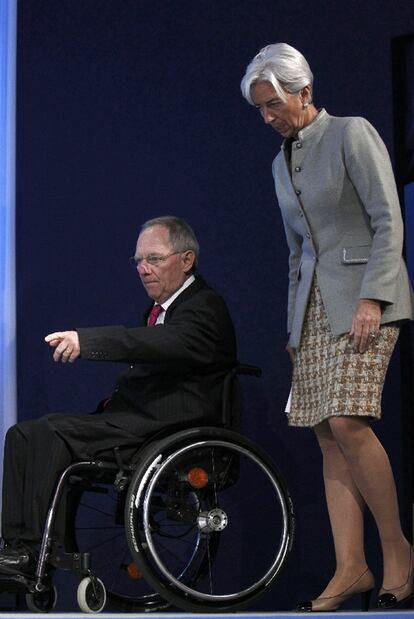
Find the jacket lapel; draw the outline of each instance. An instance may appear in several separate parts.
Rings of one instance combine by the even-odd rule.
[[[200,290],[206,286],[205,282],[201,276],[196,276],[195,281],[182,292],[174,301],[167,310],[165,317],[165,322],[168,322],[169,319],[179,305],[191,297]]]
[[[174,311],[179,305],[201,289],[207,286],[204,280],[201,276],[197,275],[195,281],[182,292],[174,301],[169,307],[165,315],[164,322],[168,322],[171,315]],[[147,309],[144,314],[143,323],[145,327],[147,324],[149,314],[153,306],[153,302]]]

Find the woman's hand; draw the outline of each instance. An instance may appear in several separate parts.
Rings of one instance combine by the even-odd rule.
[[[287,344],[286,349],[290,357],[292,364],[294,364],[295,360],[295,356],[296,350],[297,349],[293,348]]]
[[[360,299],[357,306],[353,319],[352,327],[348,337],[353,342],[353,346],[356,352],[364,353],[367,349],[370,343],[374,341],[378,334],[381,317],[381,307],[379,301],[368,299]]]

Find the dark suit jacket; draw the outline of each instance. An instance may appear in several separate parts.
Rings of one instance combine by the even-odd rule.
[[[130,367],[120,375],[110,402],[104,411],[113,413],[111,421],[115,426],[127,429],[137,436],[146,436],[170,425],[181,424],[203,425],[216,422],[221,408],[223,380],[227,371],[237,363],[236,344],[234,328],[224,300],[201,279],[198,275],[195,281],[177,297],[166,312],[164,324],[148,327],[129,328],[118,326],[78,329],[82,359],[128,362]]]

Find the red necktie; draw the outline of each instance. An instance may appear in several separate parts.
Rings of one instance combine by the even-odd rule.
[[[162,306],[158,304],[157,304],[152,307],[148,319],[148,326],[154,326],[156,323],[158,317],[163,310]]]

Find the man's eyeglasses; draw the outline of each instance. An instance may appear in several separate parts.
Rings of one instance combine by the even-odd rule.
[[[182,253],[181,251],[177,251],[163,256],[159,255],[151,254],[145,257],[139,257],[133,256],[129,258],[129,262],[133,268],[138,268],[144,261],[148,264],[155,267],[159,266],[164,262],[170,257],[174,255]]]

